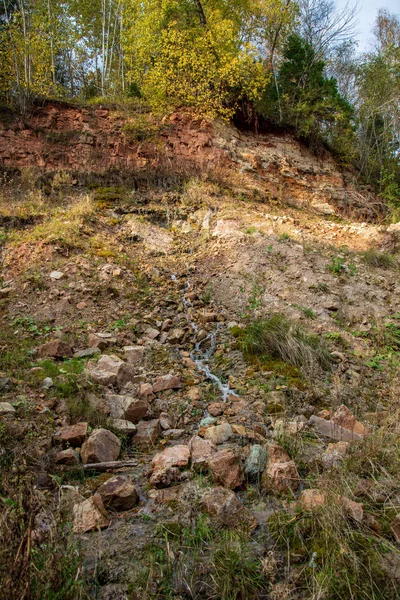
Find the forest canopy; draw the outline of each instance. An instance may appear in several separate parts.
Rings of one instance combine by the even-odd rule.
[[[389,203],[400,206],[400,17],[383,10],[379,11],[374,30],[374,43],[369,52],[359,55],[353,37],[357,16],[357,6],[338,9],[333,0],[146,0],[0,0],[0,96],[3,104],[25,110],[37,97],[88,102],[125,99],[144,104],[154,112],[164,114],[183,106],[210,117],[232,118],[239,109],[253,122],[261,120],[293,131],[316,148],[327,145],[345,165],[356,166],[365,182],[375,185]]]

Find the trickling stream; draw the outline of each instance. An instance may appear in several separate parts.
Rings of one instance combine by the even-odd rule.
[[[235,393],[228,383],[224,384],[210,369],[209,362],[214,353],[216,345],[219,326],[217,323],[215,330],[209,334],[203,339],[195,342],[195,347],[190,354],[190,358],[194,361],[198,370],[217,386],[220,392],[222,400],[225,402],[230,395]],[[183,290],[182,297],[182,301],[186,311],[186,318],[194,333],[196,339],[199,332],[199,328],[192,320],[190,316],[190,309],[192,306],[191,302],[187,299],[186,294],[190,288],[190,283],[189,280]],[[207,349],[203,351],[202,346],[209,341],[209,345]],[[173,281],[177,281],[176,275],[172,275],[171,277]]]

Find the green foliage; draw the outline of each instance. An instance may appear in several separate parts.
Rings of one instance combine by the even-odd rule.
[[[316,148],[322,144],[327,144],[340,155],[348,160],[351,154],[354,141],[353,132],[353,111],[350,105],[338,92],[336,81],[332,78],[327,78],[324,73],[325,65],[324,60],[318,60],[311,44],[297,35],[292,35],[288,37],[284,51],[283,61],[277,74],[276,81],[270,83],[266,89],[262,100],[259,105],[259,109],[265,117],[282,125],[293,127],[298,135],[305,138]]]
[[[331,272],[336,275],[339,275],[347,273],[354,277],[357,270],[355,265],[352,263],[347,264],[343,258],[339,256],[332,256],[330,262],[327,266],[327,270]]]

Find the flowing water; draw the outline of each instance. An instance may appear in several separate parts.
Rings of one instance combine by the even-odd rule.
[[[221,398],[225,402],[230,395],[235,393],[228,383],[224,384],[217,375],[213,373],[209,365],[210,360],[214,353],[216,345],[219,326],[218,324],[213,332],[207,335],[204,339],[197,341],[199,329],[195,322],[191,319],[190,310],[192,306],[191,302],[187,299],[186,295],[191,286],[189,280],[182,291],[182,301],[185,308],[187,320],[193,331],[195,338],[195,347],[189,355],[196,365],[197,369],[216,385],[220,392]],[[174,282],[178,281],[174,273],[171,277]],[[207,349],[203,349],[209,341]]]

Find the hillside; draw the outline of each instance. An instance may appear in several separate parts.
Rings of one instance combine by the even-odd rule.
[[[400,588],[399,369],[400,336],[399,225],[385,225],[385,209],[369,189],[359,187],[354,173],[341,170],[329,152],[319,156],[286,132],[257,134],[195,117],[183,110],[159,121],[153,115],[48,102],[22,119],[5,112],[0,121],[0,232],[2,268],[0,286],[0,490],[2,543],[0,554],[0,598],[136,600],[159,599],[396,599]]]

